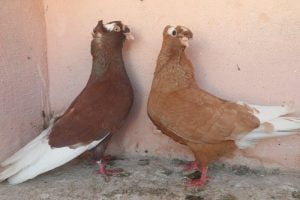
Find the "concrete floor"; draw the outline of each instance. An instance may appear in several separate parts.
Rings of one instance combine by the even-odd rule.
[[[0,184],[0,200],[25,200],[46,199],[69,200],[98,199],[121,200],[125,199],[142,200],[161,200],[168,199],[175,200],[179,199],[196,200],[271,200],[275,199],[280,200],[291,200],[300,199],[300,174],[295,172],[282,172],[278,170],[257,170],[250,169],[244,166],[229,166],[219,163],[211,164],[209,172],[210,180],[204,188],[188,188],[183,185],[184,181],[189,179],[185,176],[191,172],[182,172],[178,164],[184,161],[175,159],[171,160],[148,157],[141,158],[132,158],[113,161],[111,167],[121,167],[126,171],[120,176],[112,177],[106,182],[103,176],[96,173],[97,165],[89,165],[87,161],[80,159],[75,160],[68,164],[38,177],[25,183],[13,186],[6,183]]]

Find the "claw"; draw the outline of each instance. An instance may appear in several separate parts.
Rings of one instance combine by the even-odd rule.
[[[123,169],[119,168],[117,169],[107,170],[106,167],[107,162],[104,160],[99,160],[101,161],[97,161],[97,163],[99,166],[99,170],[96,172],[99,174],[106,175],[104,176],[109,176],[118,175],[123,172]]]
[[[201,171],[201,177],[198,179],[192,180],[188,182],[185,183],[186,186],[191,187],[189,186],[199,187],[203,187],[207,181],[207,175],[208,167],[203,167]]]
[[[190,187],[203,187],[205,184],[207,180],[195,179],[197,180],[192,180],[185,183],[185,186]]]

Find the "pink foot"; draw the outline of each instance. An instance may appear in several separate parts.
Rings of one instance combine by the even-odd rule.
[[[200,187],[204,186],[207,181],[207,175],[208,167],[203,167],[201,171],[201,177],[198,179],[193,180],[186,183],[185,185],[190,187],[191,186]]]
[[[107,170],[106,167],[106,163],[107,165],[106,161],[100,160],[101,161],[97,161],[97,163],[99,166],[98,174],[102,174],[108,176],[117,175],[123,172],[123,169],[119,168],[121,169],[117,169]]]
[[[182,167],[184,171],[188,171],[198,169],[198,166],[197,161],[193,161],[191,162],[190,162],[186,164],[181,164],[180,167]]]

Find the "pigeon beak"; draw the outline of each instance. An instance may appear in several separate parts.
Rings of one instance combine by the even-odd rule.
[[[126,32],[128,33],[124,33],[125,36],[127,40],[134,40],[135,39],[133,35],[132,36],[131,32]]]
[[[189,47],[188,39],[189,40],[187,37],[182,37],[180,40],[181,44],[186,47]]]

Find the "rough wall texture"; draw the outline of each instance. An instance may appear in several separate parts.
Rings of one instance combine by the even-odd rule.
[[[222,1],[200,0],[175,1],[171,0],[139,0],[109,1],[89,0],[85,1],[73,0],[44,0],[47,26],[50,87],[50,97],[52,109],[56,112],[62,112],[80,91],[86,83],[91,67],[90,44],[92,28],[96,25],[97,20],[102,19],[107,22],[112,20],[121,19],[125,23],[129,24],[136,37],[136,41],[126,45],[124,55],[128,71],[135,88],[136,96],[135,105],[128,124],[119,135],[115,137],[110,148],[111,152],[129,154],[147,154],[176,157],[187,157],[191,155],[187,149],[172,141],[155,129],[146,114],[146,107],[147,95],[150,89],[156,58],[161,47],[162,31],[166,24],[176,25],[180,24],[189,27],[195,34],[187,53],[194,63],[199,84],[208,91],[219,96],[233,101],[242,100],[255,104],[279,104],[285,101],[294,100],[297,104],[297,111],[300,115],[300,94],[299,90],[300,80],[299,54],[300,50],[299,7],[299,1],[271,0],[254,1],[248,0],[226,0]],[[232,161],[262,164],[277,164],[289,168],[300,168],[300,140],[298,135],[291,137],[269,140],[259,144],[256,149],[241,153],[254,160],[238,156]]]
[[[41,113],[46,103],[47,85],[46,36],[44,14],[44,8],[41,0],[2,0],[0,4],[0,96],[0,162],[29,141],[42,129],[43,122]]]

